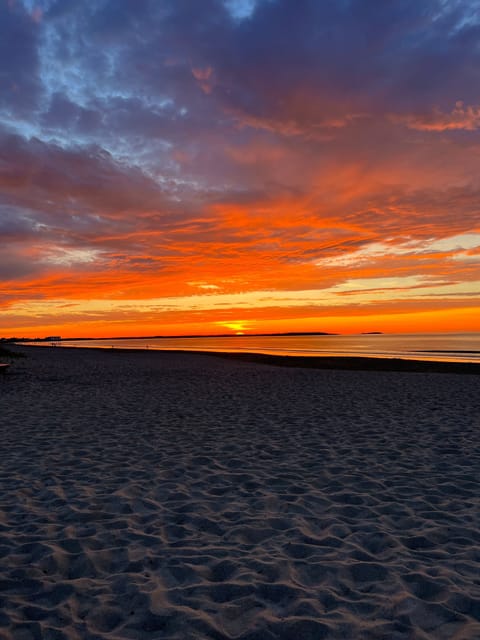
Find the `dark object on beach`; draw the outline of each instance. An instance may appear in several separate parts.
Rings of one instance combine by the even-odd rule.
[[[0,363],[0,374],[2,373],[6,373],[7,370],[10,365],[6,363]]]

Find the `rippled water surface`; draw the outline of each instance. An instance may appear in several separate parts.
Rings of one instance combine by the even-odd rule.
[[[464,362],[480,362],[480,333],[437,334],[323,335],[253,336],[208,337],[182,338],[142,338],[63,341],[57,344],[61,346],[169,350],[184,350],[230,352],[250,352],[286,355],[319,356],[323,355],[385,357]]]

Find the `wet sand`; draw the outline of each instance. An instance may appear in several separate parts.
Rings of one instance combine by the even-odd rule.
[[[216,357],[206,354],[104,351],[81,349],[15,347],[28,356],[14,361],[0,381],[0,639],[164,639],[312,640],[321,639],[466,640],[480,637],[480,533],[479,484],[480,456],[480,377],[473,372],[387,371],[378,361],[374,370],[358,370],[352,359],[344,370],[302,366],[276,366],[275,357]]]

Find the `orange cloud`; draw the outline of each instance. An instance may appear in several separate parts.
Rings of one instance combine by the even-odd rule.
[[[209,94],[212,92],[214,85],[214,72],[213,68],[209,66],[205,68],[200,68],[196,67],[192,68],[192,74],[197,81],[199,85],[204,93]]]
[[[393,122],[404,124],[409,128],[424,131],[452,131],[457,130],[474,131],[480,128],[480,106],[466,105],[461,101],[457,101],[454,107],[450,113],[445,113],[437,108],[428,113],[407,115],[392,115],[391,118]]]

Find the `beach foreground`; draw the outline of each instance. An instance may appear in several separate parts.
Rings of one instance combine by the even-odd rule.
[[[15,362],[0,380],[0,426],[2,449],[0,471],[0,639],[171,639],[312,640],[322,639],[463,640],[480,638],[480,522],[479,495],[480,443],[480,376],[424,372],[359,371],[288,368],[197,354],[18,348],[28,356]]]

